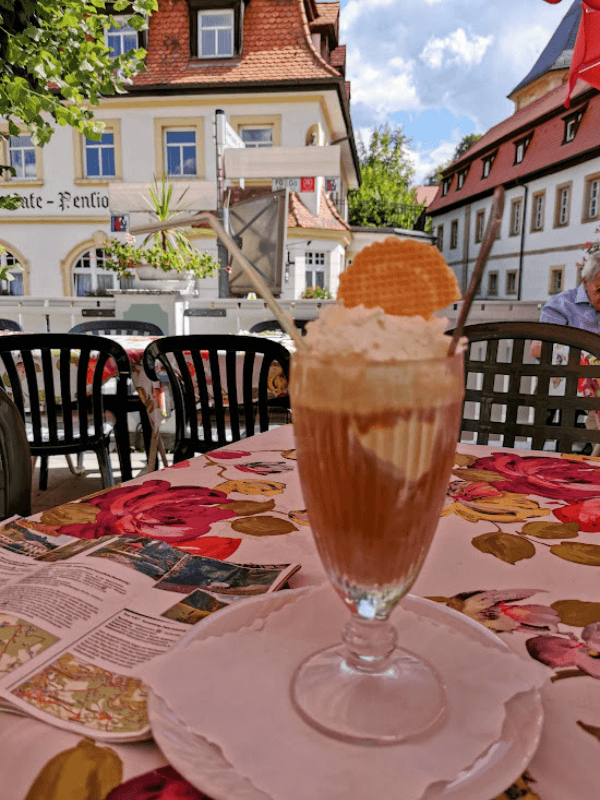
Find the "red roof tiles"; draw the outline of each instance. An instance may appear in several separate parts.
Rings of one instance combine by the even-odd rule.
[[[427,211],[436,212],[462,203],[474,196],[491,192],[497,185],[504,185],[550,167],[560,168],[560,164],[600,146],[600,93],[580,81],[573,96],[571,107],[567,112],[563,105],[565,87],[560,86],[492,128],[459,159],[444,171],[444,178],[453,177],[448,193],[443,198],[441,188]],[[580,123],[574,140],[563,144],[565,129],[564,117],[585,106],[585,100],[589,101]],[[515,165],[515,142],[530,133],[532,138],[521,163]],[[488,178],[482,178],[482,159],[496,152]],[[457,180],[455,174],[467,168],[468,172],[462,188],[457,190]]]
[[[329,77],[340,78],[340,73],[317,53],[312,43],[308,21],[303,0],[251,0],[245,9],[242,54],[236,57],[216,60],[190,57],[190,36],[189,7],[186,0],[159,0],[159,10],[151,16],[148,38],[148,52],[145,71],[134,78],[134,87],[145,87],[169,85],[174,87],[253,83],[260,82],[296,81],[300,82]],[[339,8],[337,3],[318,3],[320,15],[322,7],[330,5]]]

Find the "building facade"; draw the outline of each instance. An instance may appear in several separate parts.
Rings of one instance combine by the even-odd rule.
[[[111,185],[148,184],[165,174],[172,180],[199,189],[216,186],[210,204],[185,208],[189,212],[216,208],[217,161],[215,135],[216,111],[223,111],[231,128],[249,149],[271,148],[274,154],[286,148],[306,148],[307,165],[320,148],[339,145],[341,166],[334,182],[320,175],[289,197],[287,264],[280,294],[287,299],[298,298],[309,284],[334,290],[351,235],[347,223],[346,191],[359,185],[359,169],[349,112],[349,87],[345,80],[345,48],[338,44],[339,3],[310,0],[161,0],[143,35],[125,27],[107,31],[107,43],[117,52],[142,45],[147,49],[146,70],[134,78],[125,95],[103,99],[94,116],[106,125],[101,141],[91,141],[69,128],[58,128],[48,146],[35,148],[26,132],[1,142],[0,162],[13,165],[16,175],[2,174],[0,193],[21,195],[24,204],[16,211],[0,210],[0,264],[10,264],[15,280],[0,286],[4,292],[45,297],[67,297],[120,288],[114,273],[104,269],[103,243],[110,235]],[[211,231],[199,228],[193,234],[197,246],[216,255],[216,241]],[[217,296],[217,278],[207,278],[195,284],[201,296]],[[245,181],[245,190],[260,186],[270,192],[272,174]],[[228,181],[228,186],[239,191],[239,180]]]
[[[600,93],[582,82],[577,85],[568,110],[563,104],[572,48],[581,13],[581,4],[575,2],[528,76],[509,96],[515,103],[515,113],[491,129],[460,158],[444,171],[437,196],[429,208],[439,249],[455,272],[464,292],[468,284],[490,214],[493,190],[499,185],[505,188],[505,209],[499,236],[491,251],[477,297],[488,300],[546,301],[550,295],[578,285],[584,244],[600,237],[596,229],[600,224]]]

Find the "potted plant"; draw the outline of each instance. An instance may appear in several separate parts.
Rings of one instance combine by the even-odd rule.
[[[328,300],[332,299],[332,295],[327,287],[323,288],[316,286],[318,287],[307,287],[302,294],[302,299],[314,299],[321,300],[323,299]]]
[[[136,238],[126,233],[123,241],[113,237],[105,246],[106,260],[105,267],[116,271],[119,277],[128,278],[135,277],[140,280],[185,281],[191,282],[196,279],[216,275],[219,266],[216,260],[208,253],[198,250],[189,238],[190,230],[182,229],[159,231],[147,235],[140,246],[136,246]],[[175,208],[173,205],[173,186],[164,175],[160,183],[155,179],[149,190],[151,201],[149,211],[158,222],[165,222],[175,217],[185,209],[180,203],[187,191],[183,192]]]

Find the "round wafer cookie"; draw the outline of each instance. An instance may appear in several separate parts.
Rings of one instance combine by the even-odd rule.
[[[461,298],[455,274],[447,265],[442,255],[435,247],[421,242],[409,240],[402,241],[394,237],[388,237],[382,242],[378,242],[360,251],[350,266],[340,275],[338,297],[346,307],[353,307],[361,304],[369,308],[381,307],[387,314],[405,316],[419,315],[428,320],[434,312]]]

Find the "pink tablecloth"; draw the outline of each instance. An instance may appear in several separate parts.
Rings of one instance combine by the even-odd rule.
[[[433,546],[412,592],[459,610],[498,634],[507,645],[525,659],[537,659],[550,667],[550,679],[543,691],[545,722],[540,746],[527,772],[502,795],[503,799],[586,800],[596,796],[600,775],[598,755],[600,743],[600,543],[600,459],[460,445],[445,507]],[[241,562],[264,563],[300,562],[303,569],[292,578],[292,586],[320,584],[325,578],[311,538],[295,466],[292,430],[288,425],[133,481],[122,487],[46,512],[31,520],[40,532],[65,533],[88,537],[117,531],[124,516],[137,532],[167,540],[189,527],[191,539],[180,544],[193,552]],[[78,737],[31,720],[0,715],[0,778],[3,800],[23,800],[34,777],[50,758],[77,743]],[[124,782],[166,763],[153,744],[111,745],[124,764]],[[179,779],[167,770],[117,791],[111,800],[184,797],[185,782],[148,795],[147,785],[164,786]],[[207,488],[222,493],[222,506],[231,509],[227,518],[210,512],[216,505],[202,505]],[[197,487],[197,501],[190,502],[189,487]],[[98,512],[95,525],[89,522],[91,509]],[[155,500],[149,511],[148,498]]]

